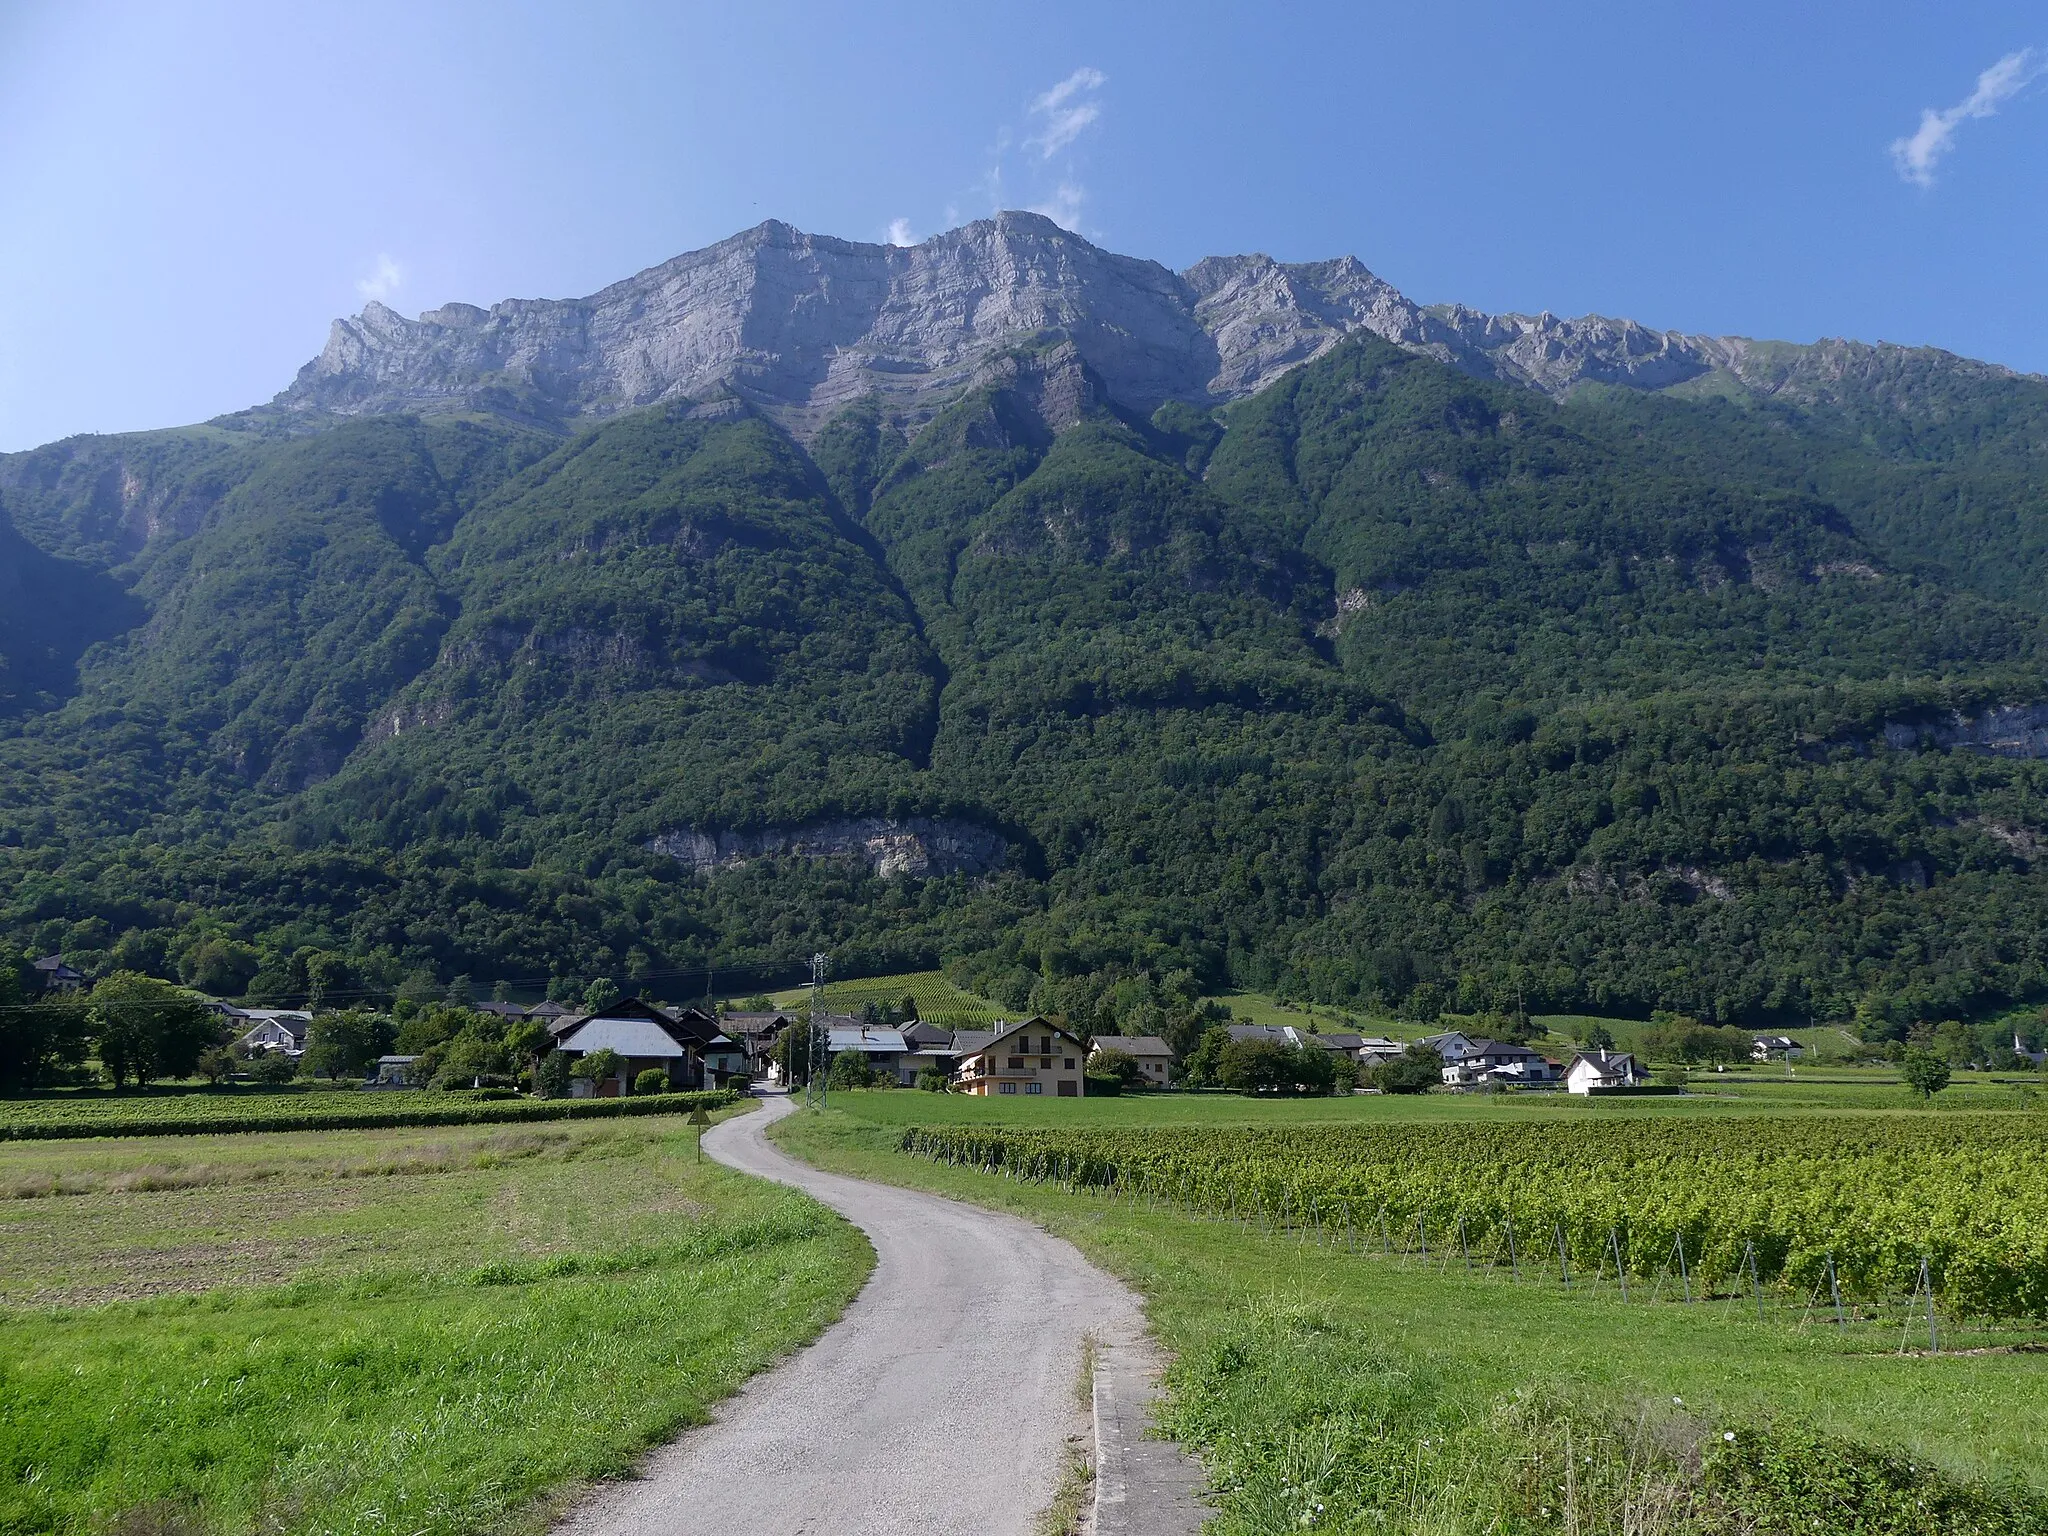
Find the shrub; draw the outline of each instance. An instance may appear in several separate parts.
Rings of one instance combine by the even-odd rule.
[[[1371,1074],[1372,1085],[1385,1094],[1410,1094],[1427,1092],[1441,1085],[1443,1062],[1439,1053],[1430,1047],[1417,1044],[1409,1046],[1401,1056],[1383,1061],[1374,1068]]]
[[[1124,1088],[1123,1079],[1114,1075],[1091,1072],[1085,1074],[1084,1094],[1088,1097],[1109,1097],[1120,1096]]]
[[[925,1067],[917,1076],[916,1085],[919,1089],[930,1092],[944,1093],[950,1089],[950,1076],[936,1067]]]
[[[829,1087],[843,1089],[864,1088],[873,1085],[874,1075],[864,1053],[857,1051],[843,1051],[833,1059],[828,1078]]]
[[[247,1073],[255,1082],[272,1085],[279,1085],[290,1082],[296,1077],[298,1070],[297,1063],[283,1051],[266,1051],[251,1060]]]
[[[637,1074],[633,1081],[633,1091],[636,1095],[653,1094],[663,1092],[667,1086],[667,1073],[660,1068],[648,1068]]]

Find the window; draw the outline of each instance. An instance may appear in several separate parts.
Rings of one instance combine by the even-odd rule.
[[[1031,1081],[1026,1086],[1026,1091],[1027,1095],[1041,1095],[1043,1092],[1043,1083],[1036,1081]]]
[[[1063,1059],[1063,1070],[1072,1071],[1075,1064],[1073,1058],[1069,1057]]]
[[[1017,1090],[1017,1085],[1013,1082],[1006,1081],[998,1084],[998,1092],[1002,1094],[1015,1094]],[[1032,1087],[1036,1088],[1035,1083]]]
[[[1018,1055],[1007,1058],[1007,1065],[1009,1069],[1015,1070],[1022,1069],[1024,1065],[1024,1059]]]

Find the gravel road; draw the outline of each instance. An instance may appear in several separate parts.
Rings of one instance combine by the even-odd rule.
[[[1090,1445],[1094,1425],[1076,1393],[1084,1334],[1127,1359],[1144,1348],[1138,1298],[1086,1262],[1075,1249],[1025,1221],[945,1199],[816,1171],[781,1154],[762,1133],[795,1106],[771,1095],[761,1111],[725,1121],[705,1135],[706,1154],[734,1168],[801,1188],[855,1222],[873,1242],[879,1262],[863,1293],[818,1342],[756,1379],[718,1410],[716,1419],[648,1456],[635,1479],[606,1486],[556,1529],[566,1536],[650,1536],[700,1532],[728,1536],[1002,1536],[1028,1533],[1060,1482],[1069,1443]]]

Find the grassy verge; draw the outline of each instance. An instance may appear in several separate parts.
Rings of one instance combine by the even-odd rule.
[[[873,1260],[859,1234],[809,1199],[698,1160],[697,1132],[677,1117],[476,1130],[359,1132],[0,1146],[0,1257],[0,1532],[465,1532],[534,1528],[582,1481],[618,1472],[840,1313]]]
[[[1201,1452],[1218,1487],[1219,1529],[1226,1532],[1441,1530],[2041,1531],[2048,1522],[2048,1377],[2037,1354],[1871,1355],[1815,1329],[1752,1321],[1723,1309],[1633,1305],[1328,1249],[1273,1235],[926,1163],[895,1151],[910,1096],[846,1095],[843,1109],[786,1120],[774,1133],[794,1152],[824,1166],[1018,1210],[1067,1238],[1144,1294],[1155,1330],[1175,1357],[1167,1428]]]

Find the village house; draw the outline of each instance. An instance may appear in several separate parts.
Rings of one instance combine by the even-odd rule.
[[[750,1075],[764,1075],[769,1071],[774,1050],[784,1032],[800,1020],[794,1012],[773,1011],[724,1011],[717,1016],[720,1031],[741,1046]]]
[[[863,1057],[871,1073],[892,1079],[904,1086],[914,1085],[917,1067],[904,1067],[905,1057],[913,1051],[899,1029],[864,1026],[856,1021],[850,1026],[827,1026],[827,1045],[829,1057],[835,1061],[843,1054],[852,1053]]]
[[[304,1052],[312,1015],[302,1011],[290,1010],[234,1009],[233,1013],[248,1025],[234,1043],[247,1052],[280,1051],[295,1059]]]
[[[46,993],[68,994],[77,992],[83,985],[85,976],[65,962],[61,955],[50,955],[34,961],[31,966]]]
[[[386,1055],[378,1057],[371,1075],[364,1085],[368,1089],[396,1089],[420,1086],[416,1079],[416,1066],[419,1059],[416,1055]]]
[[[935,1071],[951,1079],[956,1063],[953,1032],[940,1026],[912,1019],[899,1030],[908,1048],[901,1060],[899,1081],[908,1086],[915,1086],[919,1077],[927,1071]]]
[[[576,1093],[609,1098],[628,1092],[636,1076],[649,1069],[661,1070],[675,1088],[721,1087],[747,1071],[742,1048],[719,1031],[716,1021],[699,1009],[666,1010],[638,998],[626,998],[595,1014],[569,1014],[548,1025],[554,1048],[575,1060],[608,1048],[622,1058],[623,1065],[617,1074]]]
[[[1558,1066],[1527,1046],[1488,1039],[1471,1041],[1471,1049],[1454,1062],[1447,1062],[1442,1072],[1443,1083],[1452,1087],[1475,1087],[1491,1083],[1510,1084],[1547,1083],[1556,1081],[1560,1074]]]
[[[1151,1087],[1165,1087],[1169,1083],[1171,1072],[1177,1057],[1171,1045],[1162,1038],[1153,1036],[1099,1036],[1094,1039],[1090,1055],[1091,1066],[1106,1051],[1120,1052],[1131,1057],[1137,1063],[1141,1080]]]
[[[1753,1040],[1751,1056],[1754,1061],[1765,1062],[1774,1059],[1782,1059],[1789,1062],[1800,1058],[1803,1054],[1803,1049],[1798,1042],[1790,1037],[1780,1035],[1758,1037]]]
[[[1086,1096],[1083,1079],[1084,1048],[1076,1036],[1040,1017],[1013,1024],[1001,1022],[991,1031],[960,1031],[952,1042],[958,1063],[956,1085],[962,1092],[981,1096],[1022,1094],[1067,1097]]]
[[[1564,1071],[1567,1092],[1580,1095],[1629,1089],[1640,1085],[1648,1078],[1630,1054],[1601,1050],[1576,1053]]]

